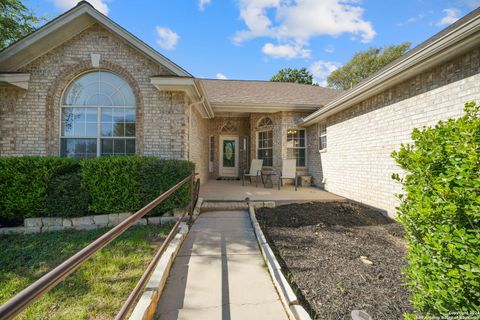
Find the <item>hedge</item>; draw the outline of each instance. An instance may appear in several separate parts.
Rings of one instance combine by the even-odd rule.
[[[480,107],[474,103],[466,103],[465,108],[465,115],[459,118],[440,122],[433,127],[426,127],[421,130],[415,129],[412,134],[413,144],[402,145],[399,151],[392,154],[399,166],[407,172],[403,179],[397,174],[392,177],[403,183],[404,194],[399,195],[398,219],[404,227],[408,244],[408,265],[404,271],[407,278],[407,285],[412,294],[413,307],[427,318],[448,318],[454,312],[473,317],[480,312],[480,117]],[[416,315],[406,315],[410,319],[415,319]]]
[[[55,177],[78,171],[80,167],[77,161],[65,158],[53,157],[0,157],[0,225],[12,225],[22,223],[24,218],[30,217],[41,216],[44,212],[46,205],[47,189],[51,180]]]
[[[23,224],[23,218],[46,216],[68,217],[108,213],[132,212],[136,211],[187,176],[194,170],[194,166],[191,162],[179,160],[162,160],[152,157],[130,156],[113,156],[79,161],[66,158],[52,157],[22,157],[0,158],[0,226],[10,226]],[[185,207],[189,200],[189,187],[186,186],[174,194],[155,210],[155,214],[162,214],[174,208]]]

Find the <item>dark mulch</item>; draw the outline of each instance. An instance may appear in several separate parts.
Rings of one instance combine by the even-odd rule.
[[[285,205],[274,208],[264,208],[257,211],[257,217],[267,238],[281,265],[285,275],[292,285],[303,305],[315,319],[351,319],[351,310],[365,310],[374,319],[401,319],[404,313],[413,311],[409,302],[409,294],[402,285],[403,281],[401,270],[406,264],[405,256],[406,250],[402,227],[397,223],[371,208],[350,203],[313,203]],[[368,265],[361,261],[360,256],[366,256],[374,265]]]

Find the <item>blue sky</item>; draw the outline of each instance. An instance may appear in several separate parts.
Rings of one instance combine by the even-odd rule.
[[[324,85],[327,74],[347,62],[354,53],[372,47],[384,46],[410,41],[414,47],[480,5],[480,0],[329,0],[146,0],[131,1],[123,0],[90,0],[92,4],[116,22],[195,76],[207,78],[250,79],[267,80],[281,68],[289,67],[296,68],[305,67],[314,73],[317,82]],[[77,0],[26,0],[25,4],[39,14],[51,19],[75,5]]]

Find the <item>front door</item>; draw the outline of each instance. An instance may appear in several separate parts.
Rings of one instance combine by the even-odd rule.
[[[238,177],[238,141],[238,136],[220,136],[220,154],[219,158],[220,160],[219,171],[219,175],[225,177]]]

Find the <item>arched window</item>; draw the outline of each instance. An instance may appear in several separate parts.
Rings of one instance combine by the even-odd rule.
[[[224,133],[235,133],[237,132],[237,128],[229,121],[222,127],[221,132]]]
[[[273,131],[272,129],[273,125],[273,121],[268,117],[264,117],[258,122],[257,141],[257,159],[263,159],[263,166],[270,167],[273,165]]]
[[[135,99],[132,89],[125,80],[113,73],[101,70],[83,74],[70,83],[63,95],[61,109],[61,156],[84,159],[103,155],[124,155],[135,154],[135,124],[136,118]]]
[[[267,117],[263,117],[258,123],[258,127],[260,128],[263,127],[272,126],[273,124],[273,120],[272,122],[271,118]]]

